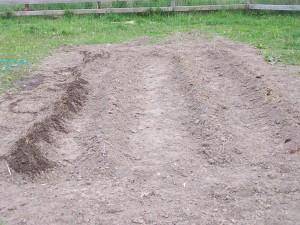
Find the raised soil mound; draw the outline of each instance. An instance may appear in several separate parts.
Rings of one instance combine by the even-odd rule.
[[[227,40],[220,37],[194,32],[173,35],[154,44],[150,44],[147,38],[141,38],[122,43],[80,46],[63,46],[44,59],[40,67],[25,79],[16,82],[20,90],[0,97],[0,219],[7,224],[125,224],[241,224],[245,225],[262,224],[297,224],[300,220],[300,191],[299,187],[300,173],[300,91],[299,66],[269,65],[257,49],[248,45]]]

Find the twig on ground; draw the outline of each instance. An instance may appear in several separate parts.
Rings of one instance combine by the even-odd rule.
[[[12,174],[9,166],[7,162],[6,163],[6,164],[8,171],[11,177]]]
[[[106,140],[103,140],[108,144],[113,148],[114,148],[113,145]]]

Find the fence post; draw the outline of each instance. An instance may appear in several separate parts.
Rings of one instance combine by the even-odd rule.
[[[29,11],[29,4],[25,4],[24,7],[23,11]]]
[[[102,5],[101,4],[101,0],[97,0],[97,9],[101,9]],[[101,16],[101,13],[98,13],[99,16]]]
[[[101,1],[99,0],[97,2],[97,9],[100,9],[101,7]]]
[[[170,4],[173,11],[174,9],[174,8],[176,5],[176,0],[170,0]]]
[[[247,0],[247,8],[250,9],[251,9],[251,5],[254,3],[253,0]]]

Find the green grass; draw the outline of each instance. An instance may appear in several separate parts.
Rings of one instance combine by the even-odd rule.
[[[64,44],[72,44],[74,45],[85,44],[111,43],[124,41],[133,38],[141,36],[149,36],[154,40],[164,37],[173,32],[181,32],[195,30],[200,30],[218,33],[233,40],[244,42],[260,48],[266,58],[273,62],[280,62],[288,64],[296,64],[300,65],[300,13],[287,13],[247,11],[237,10],[239,11],[223,11],[194,13],[156,14],[151,13],[141,15],[131,14],[127,15],[123,14],[108,14],[100,17],[92,15],[78,16],[69,15],[62,17],[46,17],[0,18],[0,59],[7,59],[24,58],[28,60],[28,65],[10,70],[0,71],[0,93],[8,89],[14,80],[26,74],[45,56],[52,50]],[[134,21],[134,23],[124,23],[127,21]]]

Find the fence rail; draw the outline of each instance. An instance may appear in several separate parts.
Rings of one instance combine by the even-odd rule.
[[[247,0],[247,8],[253,10],[268,10],[285,11],[300,11],[300,5],[284,4],[276,4],[278,5],[272,4],[260,4],[255,2],[255,0]]]
[[[97,0],[0,0],[0,4],[45,4],[62,3],[70,3],[87,2],[97,2]]]
[[[266,10],[289,11],[300,11],[300,5],[276,5],[260,4],[249,4],[248,8],[254,10]]]
[[[169,0],[169,4],[165,6],[161,7],[132,7],[132,5],[127,5],[124,7],[113,7],[103,8],[101,3],[113,3],[118,2],[133,3],[137,0],[121,0],[122,1],[114,0],[0,0],[0,5],[25,5],[24,10],[22,11],[13,11],[12,14],[16,16],[26,16],[49,15],[63,15],[65,12],[65,10],[37,10],[29,11],[29,5],[37,5],[59,3],[97,3],[97,8],[91,9],[76,9],[70,10],[75,14],[85,14],[94,13],[98,14],[111,13],[137,13],[144,12],[150,10],[156,10],[168,12],[175,11],[179,12],[192,11],[218,10],[229,9],[240,9],[263,10],[275,10],[296,11],[300,11],[300,5],[281,5],[259,4],[255,4],[254,0],[246,0],[245,4],[235,4],[213,5],[205,5],[185,6],[177,5],[176,0]],[[150,0],[138,0],[140,2],[155,2]],[[0,15],[4,15],[6,12],[0,12]]]
[[[179,12],[194,11],[207,11],[211,10],[234,9],[246,9],[246,5],[244,4],[240,4],[242,5],[217,5],[195,6],[185,6],[163,7],[159,7],[159,10],[165,12],[170,12],[175,11]],[[145,12],[149,10],[153,10],[154,11],[158,9],[157,7],[139,7],[137,8],[117,8],[83,9],[76,9],[71,11],[75,14],[89,14],[93,13],[95,14],[116,13],[140,13]],[[13,12],[13,15],[18,16],[30,16],[53,15],[64,15],[65,11],[66,10],[39,10],[35,11],[17,11]]]

